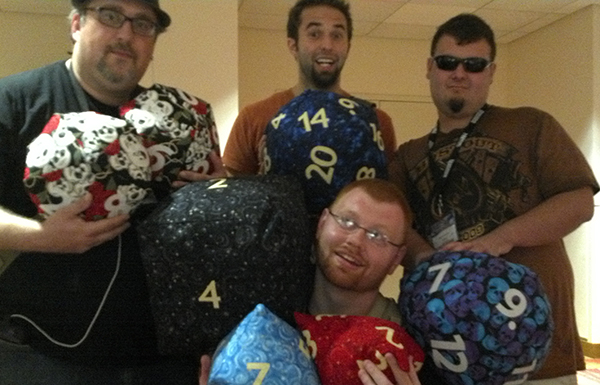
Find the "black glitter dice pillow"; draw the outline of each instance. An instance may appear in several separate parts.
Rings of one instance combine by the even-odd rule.
[[[309,234],[307,216],[299,183],[291,177],[271,176],[254,176],[192,183],[175,192],[138,226],[143,263],[146,269],[151,303],[157,330],[159,350],[165,354],[196,353],[212,352],[217,345],[257,304],[262,303],[285,321],[293,323],[293,312],[302,310],[311,291],[314,267],[310,262],[313,235]]]
[[[365,101],[340,95],[332,92],[307,90],[280,109],[278,113],[268,125],[265,132],[266,140],[261,171],[267,174],[294,175],[300,180],[304,188],[309,214],[317,215],[331,203],[341,188],[352,181],[367,178],[386,178],[387,175],[383,141],[374,107]]]

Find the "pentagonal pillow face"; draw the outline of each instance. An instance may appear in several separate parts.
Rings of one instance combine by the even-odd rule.
[[[373,106],[364,101],[325,91],[307,90],[281,108],[268,125],[265,132],[266,140],[263,170],[266,174],[295,175],[301,182],[305,191],[308,213],[317,215],[331,203],[341,188],[353,180],[368,178],[383,178],[387,176],[384,146],[376,114]]]
[[[214,356],[209,379],[209,385],[252,385],[256,384],[271,385],[316,385],[320,383],[313,361],[299,332],[267,309],[264,305],[259,304],[221,343]]]
[[[362,385],[358,373],[362,362],[368,359],[375,363],[386,374],[390,381],[395,380],[384,356],[387,353],[393,353],[397,360],[401,369],[405,371],[409,370],[409,356],[413,357],[417,370],[421,367],[425,356],[423,350],[401,326],[394,322],[367,316],[331,316],[325,315],[315,316],[296,312],[295,317],[315,360],[321,381],[323,385]]]
[[[25,186],[42,217],[50,216],[59,209],[81,198],[89,191],[93,197],[93,204],[84,212],[86,220],[94,220],[130,212],[153,193],[150,188],[150,157],[139,136],[133,127],[123,120],[92,112],[54,114],[41,133],[28,147],[24,180]]]
[[[408,330],[424,348],[431,357],[440,375],[451,384],[499,384],[527,379],[540,368],[549,350],[553,328],[550,304],[537,275],[527,267],[485,254],[466,251],[454,252],[438,252],[429,260],[422,263],[412,272],[402,279],[399,305]]]
[[[302,310],[311,291],[314,268],[310,261],[313,234],[309,234],[307,216],[299,183],[290,177],[272,176],[254,176],[245,178],[233,178],[192,183],[175,192],[138,227],[143,261],[147,272],[151,303],[156,321],[160,350],[166,354],[210,352],[258,303],[262,303],[281,318],[292,323],[294,311]]]

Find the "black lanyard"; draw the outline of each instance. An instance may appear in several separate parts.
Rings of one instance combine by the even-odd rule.
[[[448,178],[453,167],[459,155],[459,152],[466,140],[474,131],[477,123],[483,115],[489,106],[486,103],[481,109],[476,112],[467,126],[459,137],[451,154],[447,162],[444,170],[441,176],[440,176],[436,166],[431,151],[435,144],[439,130],[439,123],[434,127],[429,135],[428,142],[428,153],[430,168],[435,185],[433,199],[437,200],[435,208],[437,215],[442,216],[443,198],[444,191],[448,182]]]

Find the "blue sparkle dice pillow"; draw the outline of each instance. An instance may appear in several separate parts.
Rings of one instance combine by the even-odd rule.
[[[318,214],[331,203],[341,188],[352,181],[367,178],[387,178],[387,172],[384,145],[374,107],[366,101],[325,91],[307,90],[280,109],[265,130],[266,141],[262,165],[264,174],[295,175],[303,185],[309,214]]]
[[[278,317],[263,305],[259,303],[221,343],[214,355],[209,380],[209,385],[251,385],[255,384],[272,385],[320,385],[316,370],[307,348],[299,332],[287,323]]]
[[[485,254],[466,251],[454,252],[438,252],[402,279],[399,306],[408,331],[421,345],[432,360],[440,375],[450,384],[498,384],[516,381],[524,381],[541,367],[549,351],[553,328],[550,304],[537,275],[527,267]]]

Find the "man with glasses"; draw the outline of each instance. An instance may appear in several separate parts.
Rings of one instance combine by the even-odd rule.
[[[555,327],[550,353],[540,371],[532,377],[536,380],[546,379],[547,384],[576,384],[576,370],[584,368],[583,355],[575,321],[573,271],[561,239],[593,216],[593,196],[598,190],[598,184],[584,156],[555,119],[547,113],[528,107],[509,109],[487,104],[489,89],[494,77],[496,48],[493,31],[482,19],[470,14],[461,14],[449,20],[438,28],[431,45],[431,56],[427,63],[427,75],[433,100],[438,110],[438,122],[429,134],[401,145],[390,167],[390,178],[404,190],[415,215],[415,227],[421,237],[411,233],[405,266],[412,268],[436,249],[485,252],[529,267],[538,274],[550,298]],[[443,380],[421,378],[424,383],[441,384]],[[421,373],[431,373],[425,369]]]
[[[74,44],[72,58],[0,80],[0,249],[22,253],[0,277],[0,384],[192,384],[197,382],[197,358],[170,359],[158,356],[144,273],[137,243],[134,218],[124,214],[94,221],[84,221],[80,215],[93,203],[90,194],[52,214],[42,222],[34,219],[37,209],[25,191],[23,177],[28,144],[38,136],[53,114],[90,111],[119,118],[121,107],[146,90],[138,85],[151,61],[158,36],[170,25],[170,17],[160,8],[158,0],[72,0],[71,35]],[[173,187],[211,176],[191,171],[181,171]],[[209,157],[216,175],[224,176],[217,149],[218,144],[211,140],[214,151]],[[209,124],[198,123],[196,130],[209,130]]]
[[[309,314],[350,315],[369,316],[381,318],[401,324],[401,318],[396,302],[380,295],[379,288],[386,276],[392,273],[402,260],[406,252],[405,234],[412,221],[412,215],[405,198],[399,189],[390,182],[379,179],[363,179],[348,184],[340,191],[331,205],[322,212],[318,222],[315,246],[316,271],[313,290],[308,306]],[[391,384],[386,376],[371,361],[366,361],[365,368],[359,372],[360,380],[367,385],[380,385]],[[392,368],[398,385],[419,385],[415,371],[407,373],[400,370],[392,354],[388,353],[385,357]],[[205,355],[202,359],[200,385],[207,384],[210,361]]]

